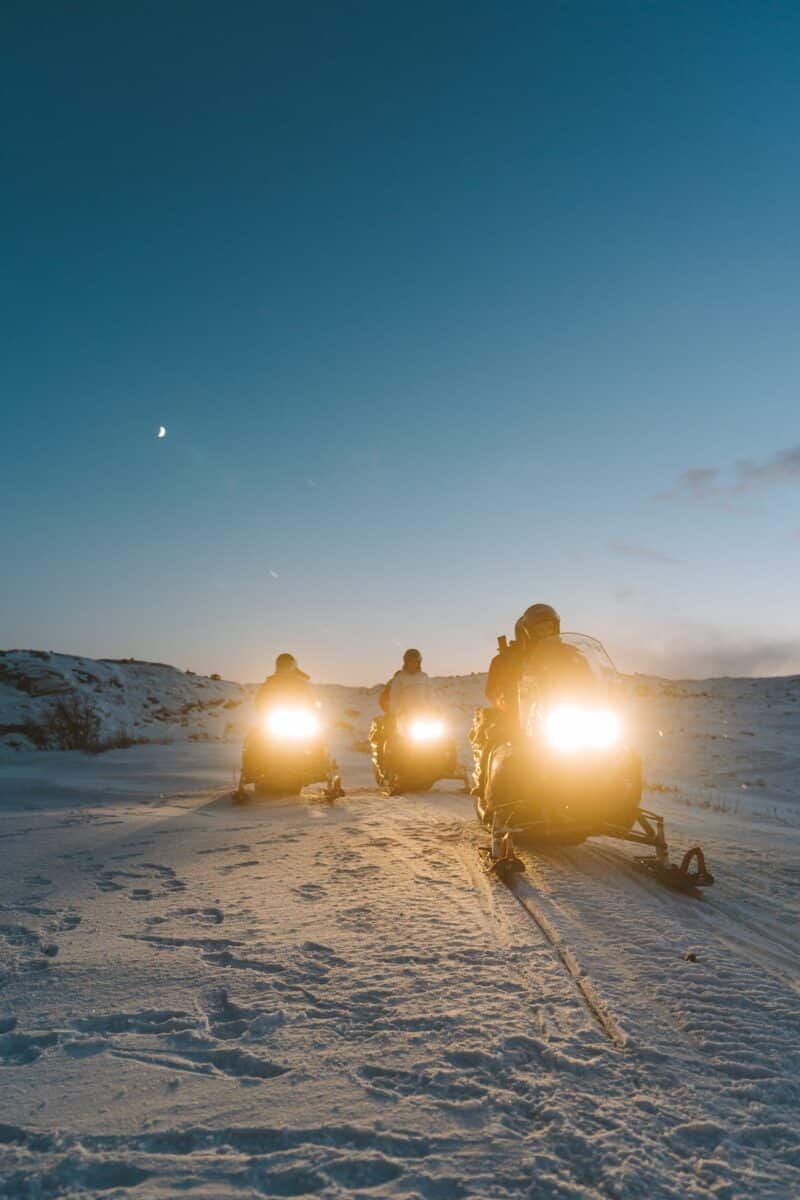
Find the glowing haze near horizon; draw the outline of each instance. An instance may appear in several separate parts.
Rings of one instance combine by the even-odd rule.
[[[3,301],[0,645],[163,660],[244,680],[263,677],[278,650],[292,650],[316,680],[369,684],[390,674],[406,644],[419,645],[432,674],[484,670],[498,634],[532,601],[556,603],[566,625],[599,635],[623,667],[677,674],[800,672],[797,622],[800,472],[797,214],[800,209],[800,10],[795,4],[671,3],[597,3],[12,4],[4,13]]]

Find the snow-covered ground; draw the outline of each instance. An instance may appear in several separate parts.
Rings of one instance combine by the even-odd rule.
[[[685,682],[632,678],[628,721],[645,757],[649,804],[666,813],[674,849],[702,841],[718,883],[702,900],[672,894],[631,868],[633,848],[605,841],[525,857],[528,869],[512,892],[481,874],[475,847],[484,841],[467,796],[444,784],[423,796],[386,799],[374,787],[364,740],[376,689],[319,689],[348,796],[330,806],[315,797],[232,806],[229,796],[252,689],[140,664],[103,664],[17,652],[0,659],[0,725],[40,720],[59,680],[19,683],[41,667],[96,695],[105,723],[155,741],[99,755],[31,751],[23,733],[7,731],[0,769],[0,1115],[0,1194],[11,1197],[124,1196],[517,1197],[793,1197],[800,1194],[800,912],[800,679]],[[463,736],[483,679],[438,681]],[[601,1006],[605,1029],[588,1008],[564,957]],[[532,914],[561,946],[558,954]]]

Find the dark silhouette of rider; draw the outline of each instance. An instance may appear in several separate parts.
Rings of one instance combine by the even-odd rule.
[[[470,735],[475,761],[473,794],[480,795],[485,784],[487,767],[492,750],[500,743],[516,741],[521,736],[527,715],[520,712],[520,684],[524,678],[535,683],[538,700],[550,705],[562,694],[571,700],[592,682],[591,670],[578,648],[560,641],[560,614],[549,604],[538,603],[530,606],[515,624],[515,638],[509,645],[504,638],[499,639],[499,650],[490,663],[485,692],[492,708],[478,710]]]
[[[379,698],[379,705],[385,714],[395,714],[403,710],[424,707],[430,700],[432,692],[429,677],[422,669],[422,656],[420,651],[411,647],[403,654],[403,666],[384,687]]]
[[[542,667],[549,656],[543,650],[543,643],[560,633],[560,617],[554,608],[547,604],[538,603],[528,608],[515,625],[515,640],[508,645],[503,637],[500,641],[500,650],[490,663],[485,693],[492,706],[518,726],[520,722],[519,703],[519,684],[524,674],[529,672],[538,654]],[[560,644],[549,642],[549,646]]]
[[[313,705],[314,699],[309,676],[299,668],[293,654],[281,653],[276,657],[274,673],[267,677],[256,693],[255,704],[257,713],[261,714],[278,704],[300,707]]]

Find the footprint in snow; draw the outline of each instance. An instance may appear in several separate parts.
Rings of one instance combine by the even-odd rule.
[[[8,924],[10,925],[0,925],[0,937],[11,950],[27,951],[31,953],[39,953],[48,958],[54,958],[59,953],[59,946],[55,943],[43,941],[38,933],[22,925]],[[42,967],[48,965],[39,963]]]
[[[301,948],[306,954],[316,959],[320,959],[328,965],[342,966],[346,965],[346,961],[337,955],[337,954],[331,947],[311,941],[306,941]]]
[[[196,855],[213,855],[225,853],[242,852],[250,851],[251,847],[247,844],[238,844],[234,845],[196,850]]]
[[[75,1021],[74,1028],[81,1033],[102,1034],[122,1034],[162,1035],[185,1032],[196,1029],[198,1020],[195,1015],[184,1010],[162,1009],[147,1009],[136,1012],[123,1011],[92,1015]]]
[[[232,1000],[227,989],[223,986],[210,989],[203,994],[201,1002],[207,1016],[209,1032],[217,1039],[229,1040],[240,1039],[244,1034],[249,1034],[254,1023],[260,1031],[264,1031],[265,1018],[271,1018],[271,1028],[276,1028],[284,1014],[266,1013],[262,1009],[245,1007]]]
[[[291,1069],[241,1049],[187,1049],[182,1046],[178,1052],[151,1053],[124,1049],[117,1049],[111,1052],[117,1057],[130,1059],[154,1066],[203,1075],[224,1075],[245,1080],[268,1080],[287,1073]]]
[[[356,860],[353,864],[348,866],[340,865],[334,869],[333,874],[335,878],[346,877],[350,877],[359,878],[367,876],[371,876],[380,873],[380,868],[376,865],[365,863],[360,863]]]
[[[176,877],[174,869],[155,863],[144,862],[135,865],[135,869],[105,869],[98,872],[96,879],[98,890],[106,892],[122,891],[131,886],[130,900],[146,900],[154,898],[157,893],[150,887],[145,887],[145,883],[158,884],[162,892],[178,892],[186,889],[186,884]],[[132,886],[134,881],[140,886]]]
[[[342,927],[353,930],[361,930],[368,929],[373,925],[374,913],[368,906],[356,906],[342,910],[336,914],[336,923]]]
[[[157,875],[167,878],[174,878],[176,874],[172,868],[160,864],[148,862],[142,862],[140,865],[142,869],[150,871]]]
[[[247,860],[227,865],[220,868],[218,872],[226,875],[236,871],[248,868],[261,866],[261,863],[257,860]]]
[[[105,892],[111,892],[124,890],[123,886],[112,879],[105,873],[101,873],[100,877],[98,878],[97,885],[98,890]]]
[[[9,1031],[0,1035],[0,1062],[5,1066],[21,1066],[28,1065],[36,1061],[48,1048],[57,1044],[59,1040],[59,1034],[54,1032],[24,1034],[16,1030],[16,1020],[15,1020]]]
[[[208,926],[222,924],[225,918],[223,910],[215,906],[207,906],[200,908],[191,907],[172,910],[165,916],[150,919],[150,923],[165,923],[171,920],[187,919],[195,923]]]
[[[322,899],[326,897],[327,893],[326,889],[321,885],[313,883],[307,883],[291,889],[292,893],[305,900],[314,901]]]
[[[219,951],[211,949],[203,952],[201,956],[204,962],[210,966],[224,967],[236,970],[244,970],[267,976],[278,976],[285,973],[286,969],[282,964],[265,960],[247,959],[234,954],[230,951],[225,949]]]

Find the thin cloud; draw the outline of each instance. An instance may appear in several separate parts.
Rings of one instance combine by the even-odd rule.
[[[656,499],[663,500],[684,499],[703,500],[740,495],[761,488],[785,485],[800,485],[800,444],[774,453],[762,461],[747,459],[737,460],[725,473],[720,467],[706,466],[689,468],[679,476],[672,488],[657,495]]]
[[[800,483],[800,445],[775,453],[762,463],[747,459],[738,461],[735,468],[738,479],[735,490],[744,491],[756,486],[786,483]]]
[[[658,639],[643,652],[641,647],[631,647],[625,657],[634,670],[675,678],[755,677],[796,674],[800,672],[800,639],[739,638],[709,630],[703,633],[695,629],[682,634],[676,633],[663,639]]]
[[[720,489],[717,484],[721,471],[715,467],[693,467],[685,471],[680,475],[672,488],[657,495],[655,499],[664,500],[686,498],[695,500],[706,499],[718,493]]]
[[[609,551],[618,556],[626,559],[666,565],[680,565],[681,560],[649,547],[617,540],[613,540],[608,543]]]

